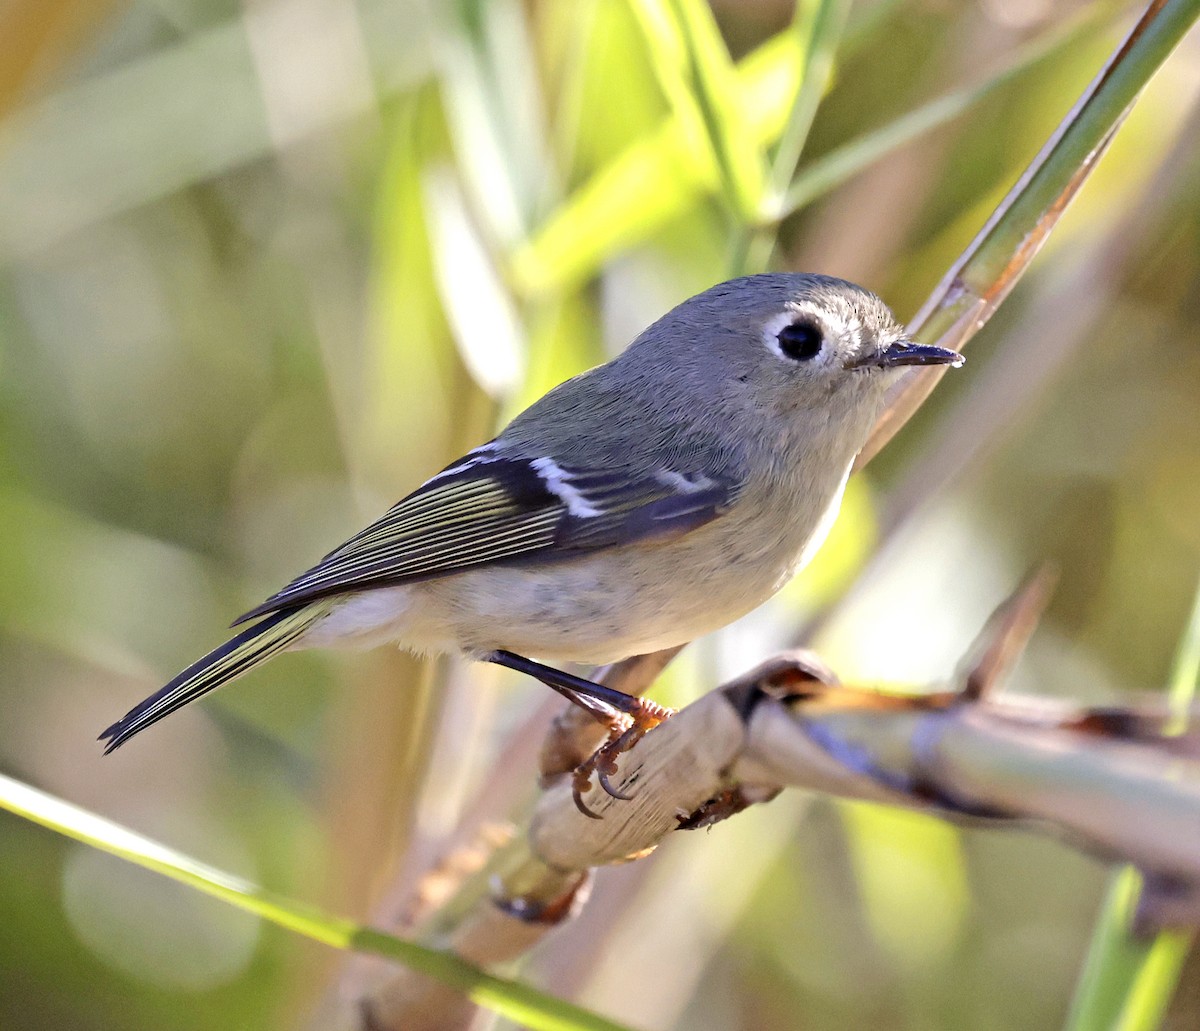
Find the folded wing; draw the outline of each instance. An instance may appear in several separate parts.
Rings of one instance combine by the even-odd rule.
[[[683,534],[717,517],[735,502],[741,485],[737,477],[709,470],[659,468],[635,475],[626,469],[589,470],[565,467],[546,457],[530,458],[504,454],[487,444],[436,475],[380,518],[234,624],[322,597],[437,577],[482,564],[514,560],[555,561],[583,551],[630,543],[654,536]]]

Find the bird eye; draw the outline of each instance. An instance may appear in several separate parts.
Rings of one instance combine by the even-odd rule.
[[[824,336],[820,327],[810,320],[799,320],[786,326],[778,333],[777,338],[782,353],[793,360],[806,361],[813,359],[819,354],[824,343]]]

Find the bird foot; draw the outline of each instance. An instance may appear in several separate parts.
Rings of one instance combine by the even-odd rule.
[[[580,812],[589,818],[602,819],[600,815],[585,805],[582,796],[590,790],[593,773],[604,792],[613,798],[625,801],[631,800],[633,796],[622,792],[612,785],[611,780],[618,772],[617,758],[630,749],[647,733],[673,715],[676,711],[640,697],[630,711],[614,714],[609,723],[609,739],[575,770],[572,782],[573,801]]]
[[[492,662],[531,676],[562,695],[609,729],[608,741],[575,770],[573,781],[573,799],[580,812],[593,819],[602,818],[584,804],[582,797],[591,787],[593,772],[604,791],[614,798],[628,801],[630,797],[613,787],[610,780],[618,772],[617,759],[648,732],[674,714],[674,710],[653,702],[545,665],[505,650],[498,650],[479,656],[482,660]]]

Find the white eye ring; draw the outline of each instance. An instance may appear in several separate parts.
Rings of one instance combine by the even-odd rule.
[[[765,345],[776,357],[793,365],[818,360],[826,349],[831,336],[826,320],[812,307],[805,305],[798,305],[774,315],[762,327],[762,338]],[[821,349],[806,359],[802,359],[785,351],[779,337],[786,328],[799,322],[808,322],[821,333],[822,341]]]

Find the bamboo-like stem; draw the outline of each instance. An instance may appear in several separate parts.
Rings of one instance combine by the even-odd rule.
[[[902,805],[958,820],[1016,823],[1032,822],[1097,855],[1134,862],[1144,871],[1200,892],[1200,741],[1180,742],[1162,733],[1163,722],[1132,710],[1078,711],[1053,708],[1034,698],[970,699],[966,694],[939,692],[918,699],[862,689],[841,688],[780,699],[770,698],[771,679],[787,667],[780,661],[700,699],[631,750],[622,762],[618,788],[638,791],[627,805],[594,789],[584,800],[605,818],[591,821],[577,811],[566,783],[546,792],[533,819],[528,847],[532,855],[557,871],[578,871],[644,854],[709,800],[723,796],[768,797],[784,787],[816,788],[845,797]],[[748,716],[743,712],[747,696],[759,693]],[[1123,735],[1125,719],[1138,730]]]

